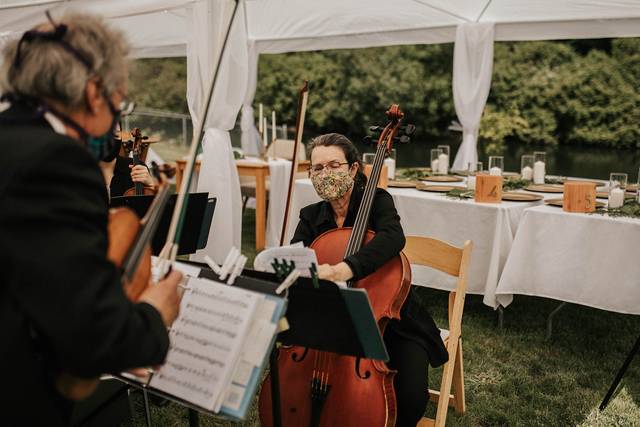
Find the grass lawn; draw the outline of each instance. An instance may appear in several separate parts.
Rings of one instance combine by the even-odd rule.
[[[615,373],[640,332],[640,317],[617,314],[575,305],[567,305],[556,317],[553,336],[549,342],[545,340],[546,317],[559,302],[540,298],[517,296],[514,301],[505,311],[504,330],[497,329],[495,313],[482,303],[482,296],[468,295],[466,302],[463,323],[463,339],[467,404],[467,412],[460,416],[450,410],[447,426],[640,426],[640,408],[636,400],[640,400],[640,355],[634,362],[624,378],[619,393],[602,415],[596,410]],[[175,405],[169,405],[161,408],[153,407],[153,426],[187,426],[187,411]],[[422,296],[437,324],[445,327],[447,296],[445,292],[421,288]],[[253,210],[246,210],[243,226],[243,254],[255,255]],[[200,424],[204,426],[258,426],[257,415],[253,412],[250,419],[243,423],[223,422],[210,417],[200,416]],[[136,417],[131,426],[144,426],[140,401],[135,399]],[[432,388],[439,388],[440,369],[430,370],[430,383]],[[426,412],[433,417],[435,409],[431,403]]]

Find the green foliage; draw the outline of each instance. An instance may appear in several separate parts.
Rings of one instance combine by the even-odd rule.
[[[519,143],[548,145],[563,144],[588,144],[613,147],[640,147],[640,93],[640,38],[568,41],[564,42],[499,42],[495,44],[492,84],[479,135],[489,154],[500,153],[510,144]],[[406,121],[417,125],[416,141],[444,137],[450,122],[456,118],[451,88],[453,48],[452,44],[397,46],[351,50],[334,50],[260,56],[259,79],[254,106],[263,102],[266,115],[274,108],[278,113],[278,123],[295,123],[297,92],[304,80],[310,81],[310,93],[305,132],[310,135],[331,131],[344,133],[356,140],[363,136],[370,125],[385,123],[384,110],[392,103],[399,103],[407,115]],[[186,60],[182,59],[138,60],[130,81],[131,97],[142,106],[188,113],[186,99]]]
[[[186,58],[164,58],[162,59],[143,59],[135,61],[132,66],[129,81],[129,90],[130,98],[140,106],[144,107],[189,114],[186,98]]]
[[[452,44],[443,45],[390,47],[353,50],[340,50],[277,55],[264,55],[259,61],[259,83],[256,95],[256,104],[262,102],[268,111],[274,108],[283,115],[280,120],[294,124],[298,89],[304,79],[310,81],[310,95],[305,126],[312,134],[331,130],[362,137],[369,126],[384,123],[384,110],[392,103],[400,103],[402,109],[408,113],[407,121],[418,125],[419,135],[442,135],[451,119],[455,117],[451,89]]]

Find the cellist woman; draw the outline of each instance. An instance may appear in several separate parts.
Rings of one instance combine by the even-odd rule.
[[[353,226],[362,198],[367,179],[363,172],[357,147],[346,137],[336,132],[315,137],[309,145],[311,163],[309,173],[315,191],[324,200],[301,209],[300,219],[291,243],[302,242],[308,247],[319,235],[333,229]],[[391,321],[385,330],[384,339],[390,356],[389,367],[397,371],[394,381],[397,404],[397,426],[415,426],[425,412],[428,399],[428,366],[437,367],[446,362],[448,355],[433,319],[421,305],[417,294],[413,288],[401,310],[401,319]],[[319,278],[335,281],[358,280],[374,272],[392,258],[398,255],[404,246],[405,238],[391,195],[379,187],[375,194],[368,228],[375,232],[375,237],[354,254],[335,265],[323,264],[318,267]]]

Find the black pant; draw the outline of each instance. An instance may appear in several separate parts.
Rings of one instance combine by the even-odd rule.
[[[400,335],[391,328],[385,328],[384,340],[390,356],[389,367],[398,371],[394,380],[394,386],[397,404],[397,427],[415,427],[424,414],[428,400],[428,365],[429,361],[427,352],[421,345]]]

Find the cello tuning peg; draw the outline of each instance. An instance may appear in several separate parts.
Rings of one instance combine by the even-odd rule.
[[[410,136],[414,134],[416,129],[415,125],[412,124],[408,124],[402,128],[403,133],[408,136]]]
[[[400,135],[402,136],[397,136],[393,138],[397,143],[404,144],[410,142],[410,137],[406,135]]]
[[[373,133],[377,133],[381,131],[381,127],[379,126],[370,126],[369,129],[369,131]]]

